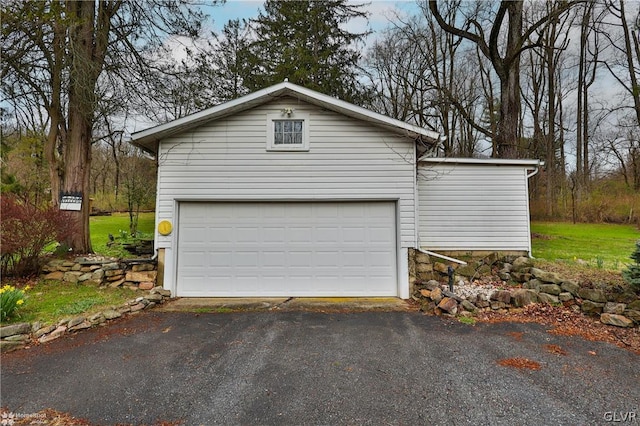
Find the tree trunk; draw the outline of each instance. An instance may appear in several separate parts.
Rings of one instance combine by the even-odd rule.
[[[500,117],[499,121],[497,138],[497,153],[500,158],[518,158],[519,127],[521,110],[520,87],[520,50],[523,44],[522,25],[523,0],[509,2],[505,5],[508,16],[508,29],[506,50],[504,58],[500,59],[497,53],[497,41],[493,41],[490,47],[492,61],[500,79],[501,91]]]
[[[547,76],[548,91],[547,92],[547,114],[548,128],[546,142],[547,199],[547,215],[552,218],[554,215],[556,176],[556,132],[556,64],[555,45],[556,41],[557,19],[553,18],[550,22],[547,32],[547,40],[545,48],[545,61]]]
[[[69,113],[69,137],[65,153],[65,173],[61,185],[61,191],[67,193],[80,193],[82,197],[81,211],[70,211],[76,230],[68,244],[75,253],[92,253],[89,229],[89,216],[90,212],[89,199],[91,155],[91,148],[90,144],[92,127],[91,122],[87,122],[86,114],[74,107]]]
[[[59,19],[58,28],[64,28],[66,32],[60,39],[59,44],[66,43],[70,46],[66,59],[69,63],[67,120],[66,127],[60,119],[60,124],[54,127],[56,120],[52,119],[47,156],[55,160],[50,163],[52,182],[52,196],[56,206],[59,202],[58,197],[63,193],[81,194],[82,202],[80,211],[70,211],[75,231],[67,243],[75,253],[92,253],[89,226],[90,202],[91,140],[96,105],[95,92],[97,81],[103,66],[110,28],[110,18],[117,9],[103,2],[97,5],[96,1],[69,0],[65,4],[64,10]],[[52,75],[53,82],[61,81],[64,71],[61,65]],[[55,152],[59,149],[54,141],[61,141],[62,152]],[[54,96],[50,110],[54,108],[56,100]],[[61,59],[64,52],[59,51]],[[54,43],[54,52],[58,44]]]
[[[511,66],[503,80],[501,77],[501,92],[500,117],[498,123],[498,131],[496,135],[496,142],[497,154],[499,158],[513,159],[518,157],[517,145],[519,138],[519,120],[521,107],[520,100],[520,87],[519,74],[520,68],[518,63],[518,66]]]
[[[637,55],[636,60],[640,61],[640,43],[636,38],[636,32],[630,29],[625,14],[624,1],[620,0],[620,14],[624,37],[627,66],[629,72],[631,93],[634,103],[635,114],[638,126],[640,123],[640,85],[637,78],[634,61],[634,53]],[[636,28],[640,23],[640,19],[636,22]]]

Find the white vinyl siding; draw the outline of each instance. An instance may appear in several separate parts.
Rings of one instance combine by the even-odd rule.
[[[166,237],[156,233],[156,248],[165,250],[168,258],[164,286],[175,292],[181,272],[178,265],[179,246],[178,236],[180,228],[179,207],[184,202],[256,202],[298,203],[341,202],[391,202],[395,211],[396,281],[390,281],[398,290],[392,293],[404,298],[409,297],[408,277],[399,273],[407,268],[407,250],[416,246],[415,151],[413,139],[356,119],[291,98],[287,97],[227,116],[160,141],[158,151],[158,192],[156,223],[165,220],[172,221],[175,231]],[[294,108],[296,116],[304,117],[304,137],[308,134],[308,151],[273,151],[268,149],[269,116],[280,115],[283,108]]]
[[[174,221],[178,201],[237,201],[397,200],[400,246],[406,248],[415,246],[415,210],[414,197],[415,165],[413,141],[369,124],[289,98],[284,98],[216,121],[162,141],[159,147],[158,198],[157,221],[166,220]],[[265,150],[267,138],[267,114],[278,114],[287,107],[293,107],[297,113],[308,114],[309,150],[298,152],[274,152]],[[171,248],[175,243],[172,235],[166,237],[157,235],[158,248]]]
[[[419,169],[418,189],[419,209],[419,241],[422,248],[430,250],[455,251],[530,251],[530,233],[528,203],[528,189],[527,168],[522,166],[486,164],[445,164],[421,163]]]

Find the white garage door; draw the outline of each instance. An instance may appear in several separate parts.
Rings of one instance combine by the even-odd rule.
[[[206,203],[182,202],[179,209],[177,295],[185,297],[314,296],[396,296],[396,235],[395,202],[257,203]]]

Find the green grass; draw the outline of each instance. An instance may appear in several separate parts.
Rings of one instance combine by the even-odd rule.
[[[45,324],[54,324],[63,319],[82,314],[87,316],[109,308],[113,306],[119,306],[137,296],[135,290],[124,288],[99,287],[90,285],[84,285],[59,281],[48,281],[40,279],[26,293],[25,303],[16,312],[16,314],[5,323],[41,321]]]
[[[592,268],[619,270],[631,262],[629,257],[634,250],[635,242],[640,239],[640,231],[633,225],[599,224],[579,224],[552,222],[531,222],[531,230],[533,234],[532,243],[532,253],[534,257],[553,262],[559,261],[568,262],[586,261]]]
[[[127,213],[114,213],[110,216],[92,216],[90,219],[90,229],[92,246],[95,253],[107,256],[120,257],[131,257],[132,255],[117,245],[111,247],[107,246],[110,234],[119,239],[122,232],[128,234],[129,226],[129,217]],[[154,229],[155,213],[140,213],[138,228],[138,233],[152,238]]]
[[[476,323],[476,322],[475,318],[471,317],[458,317],[458,321],[464,324],[471,325],[475,325]]]

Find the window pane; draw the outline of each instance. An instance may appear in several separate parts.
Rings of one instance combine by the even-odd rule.
[[[304,120],[273,120],[273,145],[304,145],[303,136]]]

